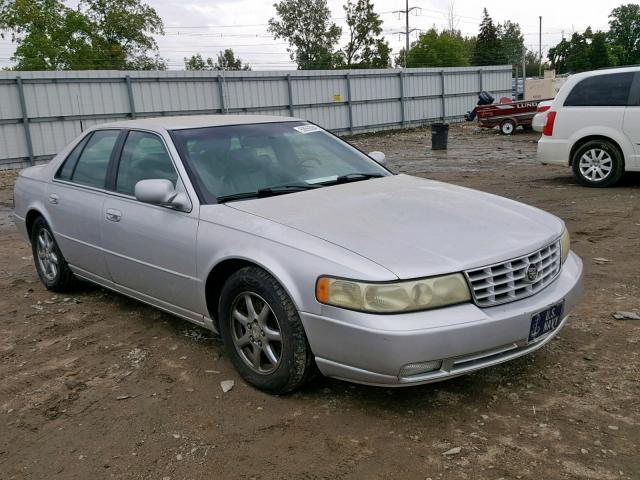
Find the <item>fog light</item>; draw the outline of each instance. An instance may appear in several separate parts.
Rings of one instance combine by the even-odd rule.
[[[400,371],[400,377],[406,377],[429,372],[440,369],[442,362],[441,360],[436,360],[432,361],[418,362],[408,364],[402,367]]]

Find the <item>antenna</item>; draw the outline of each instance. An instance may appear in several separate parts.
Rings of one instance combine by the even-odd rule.
[[[80,125],[80,133],[83,133],[84,131],[84,127],[82,117],[81,103],[80,99],[80,95],[78,95],[76,96],[78,107],[78,113]]]

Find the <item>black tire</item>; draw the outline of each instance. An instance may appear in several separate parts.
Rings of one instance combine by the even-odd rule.
[[[259,389],[275,394],[283,394],[293,391],[308,381],[317,372],[317,367],[296,308],[285,290],[269,273],[257,267],[245,267],[232,274],[223,287],[220,298],[218,315],[220,332],[230,359],[244,380]],[[251,327],[247,328],[244,321],[237,320],[234,316],[234,311],[242,316],[248,304],[246,298],[250,296],[254,311],[261,310],[266,303],[270,309],[267,322],[272,322],[263,327],[258,319],[259,315],[252,317],[247,308],[245,320],[249,318]],[[265,332],[279,330],[281,339],[278,349],[278,340],[273,340],[270,348]],[[267,347],[279,357],[277,365],[270,363]],[[255,338],[261,338],[266,341],[263,352],[257,354],[257,368],[253,355],[255,351],[263,348],[261,341]],[[238,346],[250,335],[251,342],[242,347]],[[266,371],[261,371],[262,362],[267,364]]]
[[[59,248],[52,231],[43,217],[36,218],[31,228],[30,237],[32,248],[32,252],[37,272],[40,279],[47,289],[56,292],[64,292],[72,289],[75,283],[75,278]],[[50,239],[50,243],[45,248],[49,261],[48,265],[50,265],[55,257],[55,272],[50,268],[46,267],[47,263],[44,258],[39,258],[39,239],[43,237]]]
[[[515,121],[510,119],[505,119],[507,120],[502,121],[500,125],[500,130],[502,134],[507,135],[511,135],[515,133],[516,127],[517,126]]]
[[[604,139],[600,140],[592,140],[585,143],[576,149],[572,157],[572,167],[575,178],[582,185],[592,187],[598,187],[602,188],[612,186],[618,182],[624,173],[624,162],[622,154],[616,145],[609,141]],[[605,175],[599,179],[598,175]]]

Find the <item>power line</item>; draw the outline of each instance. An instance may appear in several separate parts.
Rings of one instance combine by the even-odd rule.
[[[421,8],[416,6],[409,7],[409,0],[405,0],[405,10],[399,10],[392,12],[405,15],[405,30],[397,33],[406,35],[405,36],[406,43],[405,47],[404,62],[405,69],[407,62],[407,56],[409,51],[410,43],[410,34],[414,31],[420,31],[416,28],[410,29],[409,22],[409,16],[412,11],[420,12]]]

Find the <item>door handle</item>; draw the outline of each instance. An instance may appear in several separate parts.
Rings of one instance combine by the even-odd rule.
[[[49,202],[52,204],[58,204],[59,202],[59,197],[57,194],[53,193],[49,195]]]
[[[120,211],[113,209],[107,209],[106,212],[106,219],[110,221],[116,222],[120,221],[122,217],[122,213]]]

